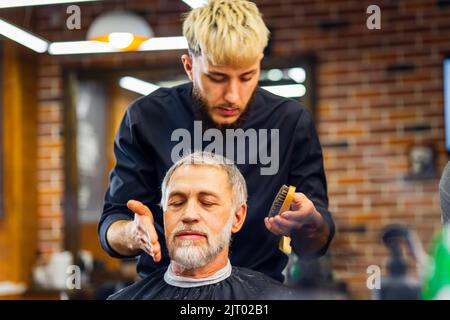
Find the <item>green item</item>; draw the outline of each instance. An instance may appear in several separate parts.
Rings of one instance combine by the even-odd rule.
[[[435,236],[432,242],[432,252],[423,282],[422,293],[422,299],[429,300],[450,300],[450,226],[448,225],[435,235]]]

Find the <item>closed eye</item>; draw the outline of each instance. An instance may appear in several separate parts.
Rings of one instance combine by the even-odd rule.
[[[226,80],[226,78],[224,77],[216,77],[208,75],[207,77],[212,81],[218,83],[225,82]]]
[[[169,206],[177,208],[177,207],[181,207],[184,203],[183,201],[176,201],[172,202],[169,202],[168,206],[169,204]]]
[[[205,201],[202,201],[201,203],[204,207],[209,208],[214,206],[218,204],[217,203]]]

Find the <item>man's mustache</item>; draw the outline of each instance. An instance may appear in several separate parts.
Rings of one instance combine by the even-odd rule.
[[[237,109],[241,109],[241,107],[237,105],[229,103],[222,103],[224,104],[220,104],[213,107],[216,108],[220,108]]]
[[[177,236],[184,233],[196,233],[205,236],[208,240],[209,236],[208,230],[204,229],[206,228],[198,227],[193,227],[192,225],[180,224],[182,225],[178,225],[172,232],[171,237],[173,240]]]

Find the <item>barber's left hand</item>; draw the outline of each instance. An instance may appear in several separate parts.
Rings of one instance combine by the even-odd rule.
[[[280,236],[291,236],[295,231],[302,230],[305,226],[311,233],[322,229],[325,223],[324,219],[316,209],[312,201],[307,198],[303,193],[295,193],[293,197],[293,201],[289,210],[270,218],[265,217],[264,222],[268,230],[274,234]]]

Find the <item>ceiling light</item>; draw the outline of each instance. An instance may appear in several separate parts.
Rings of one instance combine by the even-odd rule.
[[[295,82],[300,83],[304,82],[306,78],[306,73],[304,69],[303,68],[295,67],[297,68],[293,68],[289,69],[288,73],[289,77],[295,81]]]
[[[42,53],[46,51],[48,47],[48,42],[36,36],[13,25],[1,19],[0,20],[0,34],[35,51],[39,53]]]
[[[127,11],[112,11],[101,15],[95,19],[89,28],[87,35],[88,40],[92,40],[110,43],[114,48],[125,51],[135,50],[145,41],[154,36],[153,31],[144,18],[138,15]]]
[[[98,1],[102,1],[100,0],[1,0],[0,4],[0,8],[5,8],[20,7],[29,6],[48,5],[55,4],[72,3],[87,2]]]
[[[51,55],[77,54],[98,53],[103,53],[116,52],[116,50],[108,43],[97,41],[72,41],[68,42],[57,42],[51,43],[48,50]]]
[[[186,38],[182,36],[177,37],[160,37],[152,38],[142,43],[138,50],[141,51],[146,51],[165,50],[169,50],[188,49],[188,44]]]
[[[282,70],[278,69],[272,69],[267,72],[267,78],[271,81],[281,81],[279,80],[283,79],[283,74]]]
[[[115,32],[108,35],[108,41],[111,45],[113,47],[117,49],[124,49],[129,47],[132,43],[134,39],[134,38],[133,34],[129,33],[121,32]]]
[[[294,84],[290,85],[286,85],[268,86],[262,86],[262,88],[274,94],[284,97],[288,98],[301,97],[305,95],[306,91],[306,89],[304,85],[298,84]]]
[[[198,8],[207,4],[208,1],[206,0],[181,0],[192,8]]]
[[[103,53],[120,52],[117,48],[113,47],[112,43],[108,42],[92,41],[70,41],[68,42],[57,42],[51,43],[48,50],[51,55],[83,54]],[[170,50],[187,49],[187,40],[183,37],[163,37],[159,38],[153,38],[146,41],[139,47],[138,51],[147,51]]]
[[[147,95],[153,92],[159,88],[159,86],[157,86],[151,83],[132,77],[126,76],[127,77],[122,77],[119,81],[119,85],[123,88],[136,93],[143,95]]]

